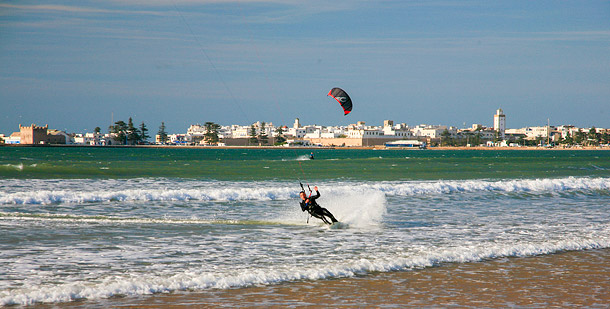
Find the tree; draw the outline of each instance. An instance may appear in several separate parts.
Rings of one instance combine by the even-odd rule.
[[[143,142],[147,142],[150,137],[147,133],[148,133],[149,130],[147,128],[144,122],[143,121],[140,125],[139,130],[139,140]]]
[[[478,146],[482,143],[482,137],[481,133],[479,129],[477,129],[476,132],[477,132],[474,136],[472,142],[473,145]]]
[[[262,144],[267,144],[268,140],[268,137],[266,133],[266,127],[265,129],[266,124],[267,123],[263,122],[261,124],[260,132],[258,137]]]
[[[101,132],[101,128],[99,126],[94,129],[94,133],[99,134]]]
[[[258,143],[258,139],[255,125],[253,123],[250,128],[249,133],[250,138],[249,139],[249,143],[256,144]]]
[[[441,146],[446,146],[450,144],[451,142],[451,133],[447,130],[449,129],[445,129],[441,134]]]
[[[599,143],[599,137],[597,131],[595,127],[591,127],[587,136],[588,144],[591,145],[598,145]]]
[[[284,136],[283,135],[284,131],[282,126],[279,126],[275,131],[277,134],[275,145],[280,145],[284,144],[286,140]]]
[[[217,124],[213,122],[206,122],[204,125],[206,132],[204,135],[204,139],[206,143],[211,144],[216,144],[219,142],[218,131],[220,129],[220,125]]]
[[[601,135],[601,142],[604,144],[609,144],[610,142],[610,133],[607,131],[605,132]]]
[[[526,135],[520,134],[522,135],[519,135],[517,139],[517,143],[522,146],[525,146],[526,144]]]
[[[127,142],[128,144],[133,145],[139,141],[140,137],[138,133],[138,129],[134,126],[132,118],[130,117],[128,121],[126,132],[126,136]]]
[[[126,140],[127,124],[123,121],[118,121],[113,125],[109,126],[109,131],[113,136],[113,140],[117,141],[120,144],[126,144]]]
[[[574,143],[577,144],[582,144],[585,139],[585,135],[587,135],[581,130],[583,129],[579,129],[574,135]]]
[[[500,131],[499,130],[495,130],[494,133],[494,142],[497,143],[501,141],[502,140]]]
[[[158,134],[159,138],[159,142],[163,144],[164,144],[167,142],[168,138],[168,136],[165,130],[166,130],[166,128],[164,123],[163,121],[161,125],[159,128]]]

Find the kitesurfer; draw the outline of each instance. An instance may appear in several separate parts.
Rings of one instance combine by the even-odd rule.
[[[302,211],[306,211],[312,216],[320,219],[329,225],[333,223],[338,222],[335,218],[327,209],[322,207],[317,204],[316,199],[320,197],[320,194],[316,185],[314,188],[316,195],[314,196],[307,197],[305,191],[301,191],[300,194],[301,199],[300,204]],[[325,218],[328,217],[329,219]]]
[[[310,160],[312,160],[314,159],[314,154],[312,151],[310,154],[310,158],[309,156]]]

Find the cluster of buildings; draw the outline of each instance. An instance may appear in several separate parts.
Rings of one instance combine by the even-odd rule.
[[[291,127],[285,126],[277,127],[270,123],[257,122],[247,126],[236,125],[220,126],[218,134],[221,146],[245,146],[274,145],[279,139],[286,146],[311,146],[364,147],[371,146],[424,147],[428,145],[440,145],[445,140],[456,140],[465,141],[464,146],[520,146],[519,141],[536,141],[541,145],[552,144],[584,131],[589,132],[591,128],[584,129],[571,126],[554,126],[528,127],[517,129],[506,129],[506,116],[500,108],[493,116],[493,127],[486,127],[480,124],[473,124],[469,129],[443,125],[423,125],[412,126],[402,123],[395,123],[391,120],[385,120],[383,125],[371,126],[362,121],[345,126],[302,125],[297,118]],[[111,134],[94,133],[78,134],[69,134],[60,131],[48,129],[48,125],[44,127],[20,125],[20,132],[16,132],[7,137],[0,136],[6,144],[56,144],[111,145],[117,143]],[[206,131],[204,126],[196,124],[190,126],[184,134],[168,134],[165,144],[184,145],[206,145],[205,135]],[[610,134],[610,129],[596,129],[599,134]],[[161,144],[160,135],[156,135],[156,142]],[[264,139],[256,138],[265,135]]]
[[[40,145],[49,144],[72,144],[81,145],[104,146],[108,145],[119,144],[118,142],[114,140],[112,134],[92,133],[84,133],[86,134],[74,133],[70,134],[63,131],[48,128],[48,125],[42,126],[38,126],[35,124],[28,126],[22,126],[20,123],[19,127],[19,131],[13,132],[11,135],[7,136],[0,134],[0,142],[6,144]]]

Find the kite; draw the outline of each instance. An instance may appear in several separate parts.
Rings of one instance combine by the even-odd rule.
[[[349,114],[352,110],[352,102],[349,96],[343,89],[339,88],[332,88],[328,94],[328,96],[332,97],[340,104],[344,111],[344,115],[345,115]]]

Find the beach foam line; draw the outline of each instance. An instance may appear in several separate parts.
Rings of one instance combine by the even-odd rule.
[[[292,268],[288,266],[247,270],[238,273],[228,270],[224,273],[213,273],[198,269],[190,269],[176,275],[147,275],[101,278],[102,283],[78,282],[49,286],[31,286],[0,292],[0,305],[32,305],[38,303],[50,303],[67,302],[84,299],[100,299],[118,296],[136,296],[187,290],[224,289],[257,285],[266,285],[305,280],[320,280],[334,278],[351,277],[376,272],[382,272],[414,270],[440,266],[446,263],[466,263],[506,257],[525,257],[552,254],[564,251],[577,251],[610,248],[610,239],[606,236],[595,238],[570,239],[537,243],[505,244],[479,244],[454,248],[431,248],[412,255],[394,255],[372,259],[362,258],[324,265],[314,268]]]
[[[192,184],[188,182],[179,183],[187,187],[198,187],[189,189],[154,188],[135,188],[121,189],[122,183],[112,183],[113,186],[88,184],[89,188],[76,187],[59,190],[42,190],[19,192],[0,192],[0,205],[22,204],[26,205],[75,204],[81,203],[110,202],[181,201],[264,201],[297,199],[299,188],[294,185],[287,186],[276,182],[248,184],[240,183],[224,183],[216,185],[194,181]],[[434,194],[484,192],[539,194],[556,193],[574,193],[610,195],[610,178],[566,177],[568,178],[540,179],[493,180],[458,180],[387,182],[367,182],[363,183],[341,182],[319,183],[325,197],[350,192],[363,193],[376,191],[391,196],[414,196]],[[150,183],[142,183],[141,187],[151,187]],[[129,185],[136,187],[140,184],[129,183]],[[96,189],[102,187],[106,189]]]
[[[0,212],[0,220],[38,221],[66,222],[79,223],[112,224],[178,224],[191,225],[208,224],[241,225],[304,225],[299,222],[270,221],[256,220],[209,220],[194,218],[141,218],[126,218],[103,216],[72,215],[68,214],[32,213],[26,213],[16,212],[14,213]]]

